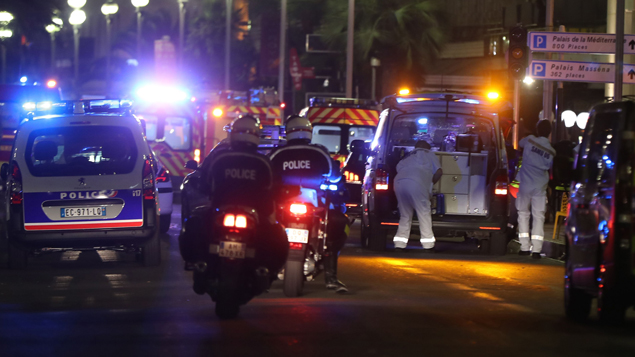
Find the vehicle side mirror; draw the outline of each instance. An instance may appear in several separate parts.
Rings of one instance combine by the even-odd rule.
[[[8,179],[9,167],[8,163],[3,163],[1,167],[0,168],[0,178],[3,180],[1,181],[5,181]]]
[[[192,170],[197,170],[198,166],[198,163],[194,160],[190,160],[186,162],[185,167],[186,168]]]

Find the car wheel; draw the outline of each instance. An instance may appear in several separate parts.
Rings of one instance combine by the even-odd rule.
[[[157,231],[153,236],[142,248],[142,259],[144,266],[159,266],[161,261],[161,250],[159,236]]]
[[[386,249],[387,231],[381,228],[377,218],[373,215],[369,215],[369,229],[370,229],[368,245],[371,250],[376,251],[383,251]]]
[[[362,248],[368,248],[370,231],[368,227],[366,225],[363,218],[361,219],[360,220],[360,244]]]
[[[171,220],[172,215],[170,214],[168,215],[161,215],[160,218],[160,232],[162,233],[166,233],[169,231]]]
[[[597,306],[598,304],[598,314],[601,322],[609,324],[618,324],[624,321],[627,305],[624,298],[625,294],[614,288],[613,289],[601,288],[598,297]]]
[[[489,245],[488,250],[489,255],[505,255],[507,251],[507,247],[508,243],[506,231],[490,233]]]

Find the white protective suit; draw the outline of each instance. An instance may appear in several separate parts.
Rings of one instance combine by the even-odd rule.
[[[395,193],[397,198],[400,215],[399,227],[393,240],[396,248],[406,248],[410,234],[414,208],[418,218],[422,245],[424,249],[434,248],[435,240],[432,228],[432,222],[430,204],[430,200],[433,184],[432,180],[434,175],[441,166],[438,157],[428,149],[417,148],[398,163],[394,187]]]
[[[546,207],[546,191],[549,180],[549,171],[556,153],[546,137],[536,137],[531,135],[519,141],[519,147],[523,149],[522,165],[518,175],[520,184],[516,204],[518,215],[519,240],[521,244],[521,251],[527,251],[531,249],[533,253],[541,253],[544,237],[544,219]],[[532,233],[530,238],[530,215],[533,215]]]

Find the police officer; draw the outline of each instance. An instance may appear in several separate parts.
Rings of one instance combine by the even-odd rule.
[[[519,148],[523,150],[522,159],[522,165],[518,174],[519,187],[516,205],[518,212],[518,222],[519,240],[521,244],[519,255],[532,255],[532,258],[540,259],[544,236],[544,219],[546,207],[546,191],[549,180],[549,171],[556,153],[550,144],[548,137],[551,132],[551,123],[547,120],[540,120],[537,124],[536,128],[538,136],[530,135],[522,139],[519,143]],[[531,214],[533,217],[532,231],[530,236],[529,222]]]
[[[195,263],[204,257],[209,247],[209,240],[218,240],[214,235],[213,228],[209,218],[211,214],[210,209],[221,207],[225,205],[235,205],[249,207],[256,210],[258,217],[258,238],[255,242],[255,261],[257,265],[266,267],[270,273],[272,280],[284,265],[288,252],[288,242],[283,227],[276,222],[273,189],[273,175],[269,158],[257,152],[260,139],[260,121],[252,116],[246,115],[238,118],[233,121],[229,135],[229,145],[219,145],[211,152],[206,164],[200,170],[204,170],[201,181],[209,195],[209,206],[196,208],[186,223],[179,239],[181,254],[186,262]],[[204,286],[197,286],[197,279],[195,279],[194,291],[200,294],[204,293]]]
[[[343,212],[343,208],[347,192],[342,182],[339,167],[339,163],[331,158],[326,148],[316,144],[311,144],[312,136],[312,125],[308,119],[297,115],[291,115],[285,123],[287,144],[273,151],[270,155],[275,176],[279,179],[282,185],[293,185],[318,189],[323,182],[325,175],[332,182],[338,182],[338,190],[331,203],[336,207],[329,209],[329,219],[327,225],[327,247],[324,258],[325,278],[326,287],[340,293],[348,292],[346,285],[337,279],[337,263],[339,252],[343,247],[348,235],[349,228],[348,219]]]
[[[394,190],[397,198],[400,215],[399,227],[393,241],[396,249],[405,249],[409,239],[411,228],[413,210],[416,211],[421,235],[420,241],[424,249],[429,250],[434,249],[435,239],[432,229],[430,202],[432,187],[441,177],[442,173],[441,165],[438,158],[431,150],[430,143],[420,140],[415,145],[415,149],[412,151],[397,164],[397,174],[395,178]]]

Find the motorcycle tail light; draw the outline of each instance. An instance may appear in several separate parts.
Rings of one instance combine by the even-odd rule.
[[[495,187],[495,195],[504,196],[506,196],[508,191],[508,179],[507,175],[499,175],[496,180]]]
[[[297,215],[303,215],[307,213],[308,211],[307,205],[299,203],[295,203],[290,205],[290,213]]]
[[[359,176],[360,175],[354,174],[355,173],[349,171],[345,171],[344,174],[345,178],[347,183],[361,183]]]
[[[223,221],[223,225],[226,227],[234,227],[235,225],[236,219],[235,215],[231,214],[226,214]]]
[[[243,215],[237,215],[235,219],[235,227],[238,228],[246,228],[247,226],[247,220],[245,216]]]
[[[389,180],[388,172],[382,169],[377,169],[376,174],[376,180],[375,184],[376,186],[376,190],[388,190]]]

